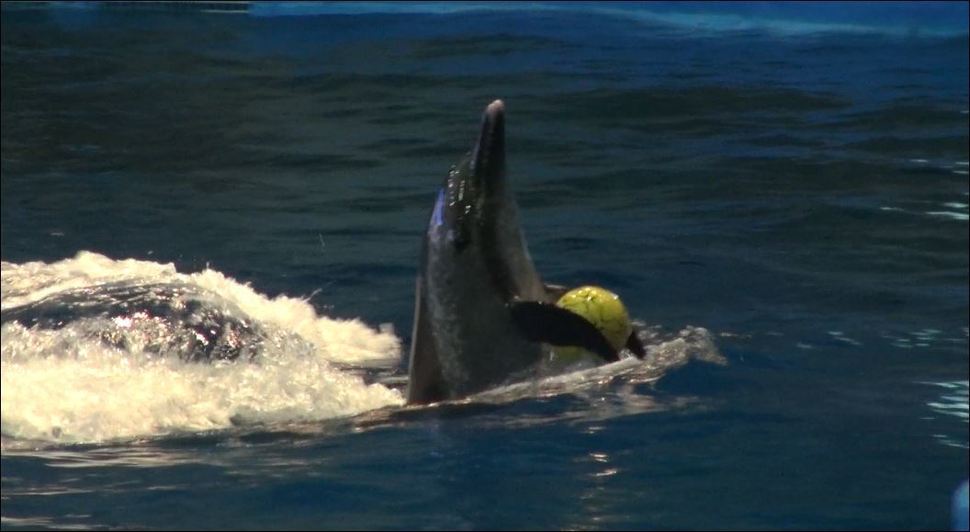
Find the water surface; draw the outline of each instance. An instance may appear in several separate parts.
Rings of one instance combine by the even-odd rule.
[[[60,333],[2,328],[2,528],[742,528],[942,528],[949,525],[950,494],[968,473],[968,47],[965,4],[936,5],[911,18],[791,21],[708,11],[591,6],[490,9],[346,9],[313,16],[279,16],[267,7],[244,13],[97,7],[16,9],[5,6],[2,21],[2,213],[3,309],[113,277],[134,276],[200,285],[282,335],[271,370],[226,366],[200,369],[163,360],[143,360]],[[507,102],[510,174],[533,258],[547,280],[564,284],[598,283],[619,292],[636,319],[674,334],[691,326],[707,328],[728,365],[690,363],[656,381],[620,378],[570,393],[401,413],[395,376],[405,368],[420,240],[438,185],[474,138],[481,109],[496,97]],[[345,367],[389,360],[391,368],[363,375]],[[931,25],[946,8],[963,25]]]

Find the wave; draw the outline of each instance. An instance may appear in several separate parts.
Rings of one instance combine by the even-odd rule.
[[[319,315],[306,300],[283,296],[268,298],[212,269],[190,275],[176,272],[173,265],[129,259],[117,260],[83,250],[76,257],[56,262],[0,263],[2,306],[5,316],[25,307],[43,308],[42,303],[94,287],[141,286],[184,286],[194,298],[206,297],[206,303],[259,330],[259,357],[241,365],[223,359],[209,364],[193,363],[184,351],[200,344],[178,335],[195,334],[150,317],[97,314],[68,322],[29,327],[17,321],[4,319],[0,349],[2,372],[0,431],[5,437],[67,443],[95,442],[228,428],[240,424],[321,420],[404,403],[400,391],[378,383],[367,384],[355,368],[396,367],[400,361],[400,342],[388,325],[374,329],[357,320],[338,320]]]
[[[100,8],[178,11],[193,11],[205,13],[242,14],[257,17],[287,17],[375,15],[450,15],[470,12],[499,13],[507,12],[570,13],[582,16],[605,16],[658,26],[684,29],[693,32],[744,32],[759,31],[788,36],[819,34],[874,34],[903,37],[951,37],[966,38],[968,10],[965,2],[841,2],[834,4],[827,2],[595,2],[492,2],[472,1],[450,2],[368,2],[78,2],[4,3],[4,10],[50,8],[69,15],[59,15],[68,24],[84,23],[88,18],[78,18],[79,12],[89,17]]]
[[[684,28],[693,31],[765,31],[778,34],[793,35],[826,33],[881,34],[912,37],[917,36],[949,37],[967,35],[967,6],[961,3],[927,2],[920,6],[888,3],[883,5],[863,2],[843,2],[834,6],[821,2],[746,2],[730,3],[708,2],[373,2],[257,2],[249,5],[248,14],[261,17],[335,15],[409,14],[414,15],[444,15],[468,12],[560,12],[606,16],[659,25]]]

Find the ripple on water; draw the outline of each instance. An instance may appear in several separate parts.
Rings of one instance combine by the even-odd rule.
[[[941,388],[943,390],[937,398],[926,403],[930,410],[937,415],[961,420],[965,424],[970,423],[970,381],[964,380],[955,380],[951,381],[927,382],[925,384]],[[970,448],[966,429],[959,432],[950,433],[946,432],[938,432],[933,434],[933,438],[943,445],[965,449]]]

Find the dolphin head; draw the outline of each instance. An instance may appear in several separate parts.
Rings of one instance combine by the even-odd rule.
[[[494,202],[504,191],[506,172],[505,133],[505,106],[503,100],[496,100],[487,106],[483,114],[481,128],[478,139],[465,163],[468,167],[466,173],[476,185],[480,187],[483,199],[490,199]]]
[[[479,253],[489,273],[488,277],[495,288],[506,298],[534,298],[542,294],[542,286],[531,259],[518,221],[518,208],[508,185],[506,172],[505,121],[505,104],[500,100],[495,100],[484,110],[479,136],[472,149],[460,162],[452,167],[439,193],[432,212],[428,235],[434,244],[440,244],[438,252],[455,254]],[[450,250],[440,245],[446,243]]]
[[[488,211],[494,211],[500,190],[504,188],[506,170],[504,132],[505,110],[502,100],[496,100],[487,107],[483,115],[480,135],[471,152],[450,170],[443,186],[440,190],[432,215],[431,226],[446,226],[449,231],[445,236],[457,251],[462,251],[479,236],[479,232],[488,222]]]
[[[521,337],[510,320],[508,306],[511,301],[539,297],[544,291],[527,249],[518,221],[517,207],[506,181],[505,130],[505,105],[497,99],[489,105],[483,114],[480,133],[470,152],[451,168],[437,194],[423,241],[423,251],[417,283],[414,325],[409,373],[408,402],[423,403],[467,395],[504,381],[511,375],[527,369],[539,356],[537,345]]]

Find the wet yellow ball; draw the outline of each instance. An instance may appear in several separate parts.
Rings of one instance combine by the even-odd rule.
[[[595,286],[583,286],[566,292],[557,302],[557,306],[568,310],[583,317],[597,328],[614,348],[618,351],[623,349],[632,330],[632,326],[628,312],[617,294],[603,288]],[[570,358],[579,357],[585,350],[574,348],[556,348],[556,353],[564,358]]]

